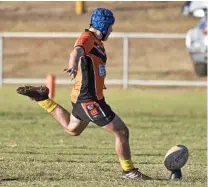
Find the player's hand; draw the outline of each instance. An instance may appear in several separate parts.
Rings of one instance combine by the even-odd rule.
[[[77,74],[77,68],[75,67],[71,68],[68,68],[67,70],[67,68],[63,70],[66,74],[67,72],[71,78],[72,81],[76,76]]]

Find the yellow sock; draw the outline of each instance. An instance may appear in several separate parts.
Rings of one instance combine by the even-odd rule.
[[[39,101],[38,100],[38,104],[44,109],[48,112],[50,113],[51,112],[56,108],[57,104],[58,103],[56,103],[51,99],[45,99],[47,100]]]
[[[124,171],[129,171],[135,168],[134,167],[132,160],[131,162],[131,158],[130,160],[125,160],[119,159],[120,161],[121,166]]]

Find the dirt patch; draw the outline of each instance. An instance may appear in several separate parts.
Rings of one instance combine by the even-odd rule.
[[[75,7],[75,2],[0,2],[0,32],[81,32],[88,27],[89,17],[93,9],[97,7],[102,7],[111,8],[114,12],[116,19],[114,27],[114,32],[147,32],[184,33],[196,24],[197,20],[195,18],[181,15],[180,10],[183,2],[109,2],[85,2],[87,12],[81,16],[77,16],[74,11]],[[8,78],[15,77],[24,78],[22,77],[44,78],[47,73],[53,73],[59,78],[68,78],[62,73],[62,69],[66,67],[68,63],[68,56],[73,47],[75,39],[47,39],[11,38],[13,39],[6,38],[4,41],[4,77]],[[204,80],[196,76],[192,67],[192,63],[186,50],[184,40],[180,39],[129,39],[129,77],[133,79],[177,79]],[[115,39],[111,38],[106,44],[106,49],[108,53],[108,78],[122,78],[123,43],[122,39]]]

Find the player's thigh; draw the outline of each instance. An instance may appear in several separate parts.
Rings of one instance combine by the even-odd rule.
[[[75,133],[75,135],[77,135],[81,134],[82,131],[87,127],[88,123],[89,122],[85,122],[77,118],[72,114],[71,113],[70,119],[70,123],[68,127],[68,130],[73,133]]]

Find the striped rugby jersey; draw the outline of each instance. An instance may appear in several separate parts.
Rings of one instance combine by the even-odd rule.
[[[80,102],[95,101],[100,100],[103,98],[103,94],[104,82],[106,75],[105,65],[106,65],[107,58],[104,47],[102,41],[98,40],[94,33],[86,29],[76,41],[74,47],[79,46],[80,46],[84,49],[85,55],[84,57],[81,57],[78,66],[77,74],[75,78],[75,82],[71,93],[71,100],[73,103]]]

